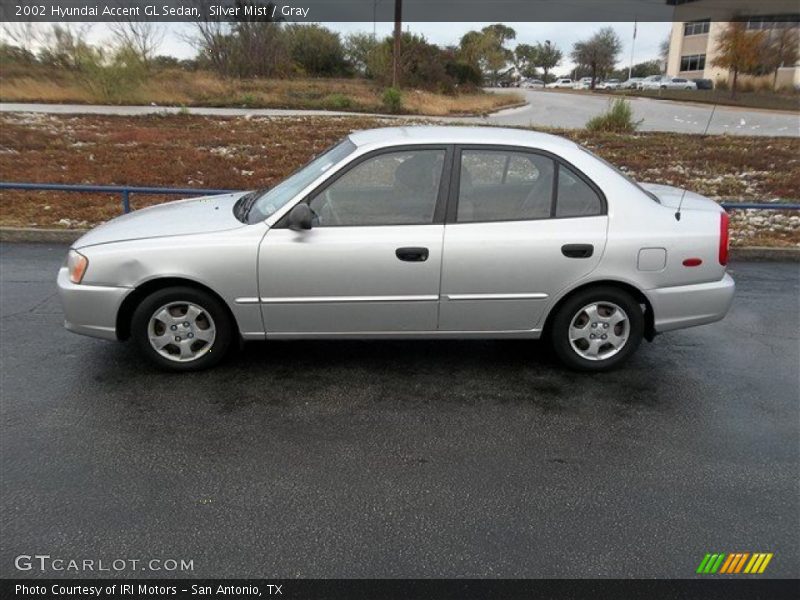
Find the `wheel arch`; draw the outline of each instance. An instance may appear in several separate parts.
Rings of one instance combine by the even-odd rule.
[[[192,279],[177,277],[158,277],[143,282],[125,297],[117,313],[116,324],[116,331],[118,340],[126,340],[130,338],[133,313],[142,300],[154,292],[165,288],[181,286],[194,288],[210,294],[224,306],[232,323],[238,328],[238,322],[229,305],[221,295],[208,286]]]
[[[652,341],[656,335],[654,314],[652,305],[644,292],[631,283],[617,280],[605,279],[601,279],[584,283],[564,293],[550,309],[546,317],[542,330],[543,336],[548,334],[553,319],[562,305],[566,302],[574,295],[587,289],[594,287],[615,287],[630,294],[641,304],[645,306],[644,318],[645,320],[645,329],[644,336],[647,341]]]

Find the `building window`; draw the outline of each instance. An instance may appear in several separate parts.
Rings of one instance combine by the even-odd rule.
[[[701,71],[705,69],[706,55],[701,55],[689,55],[681,57],[680,70],[681,72],[686,71]]]
[[[699,21],[696,21],[684,23],[684,36],[688,36],[706,34],[709,32],[710,20],[703,20]]]

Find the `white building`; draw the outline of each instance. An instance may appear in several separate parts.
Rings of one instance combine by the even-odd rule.
[[[727,22],[695,18],[703,14],[703,5],[710,0],[698,0],[690,4],[683,4],[676,6],[670,40],[669,53],[667,63],[667,74],[691,79],[698,78],[710,79],[717,83],[723,81],[730,83],[733,75],[726,69],[712,66],[714,58],[717,54],[717,44],[720,33],[728,26]],[[746,28],[752,30],[764,30],[771,36],[775,36],[782,30],[788,28],[792,29],[794,43],[800,45],[800,13],[792,14],[759,14],[759,4],[754,2],[749,12],[756,13],[748,16],[739,16],[740,20],[746,20]],[[786,65],[778,69],[776,87],[781,88],[791,87],[800,88],[800,64]],[[739,76],[739,81],[760,84],[771,85],[774,75],[770,74],[762,77]],[[687,17],[692,16],[692,20],[680,21],[681,16]],[[709,3],[713,7],[713,0]]]

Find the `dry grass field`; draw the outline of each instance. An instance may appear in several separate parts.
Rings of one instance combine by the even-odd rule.
[[[221,118],[184,115],[126,117],[7,114],[0,116],[0,180],[59,183],[151,185],[227,189],[251,189],[274,184],[324,148],[353,130],[395,124],[397,120],[343,117],[251,118]],[[625,135],[579,131],[559,131],[620,167],[636,179],[684,187],[712,197],[765,201],[776,199],[800,200],[800,138],[710,136],[706,137],[664,133],[641,133]],[[0,226],[88,228],[120,213],[119,196],[42,192],[3,192],[0,196]],[[791,245],[800,245],[800,217],[788,213],[760,214],[735,211],[735,243]],[[175,198],[132,196],[134,208]]]
[[[138,85],[122,93],[113,103],[129,105],[154,104],[165,106],[245,107],[256,108],[317,109],[344,111],[380,113],[387,111],[382,101],[382,90],[365,79],[224,79],[210,72],[189,72],[177,69],[158,71]],[[71,73],[57,73],[37,67],[27,73],[18,71],[0,72],[0,101],[9,102],[104,104],[109,102]],[[404,90],[401,113],[405,114],[439,116],[477,114],[484,114],[521,103],[523,98],[517,93],[491,94],[480,91],[450,95],[438,94],[420,90]]]

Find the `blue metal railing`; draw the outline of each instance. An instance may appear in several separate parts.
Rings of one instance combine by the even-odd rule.
[[[201,189],[195,188],[178,188],[143,186],[118,186],[94,185],[47,184],[12,182],[0,182],[0,189],[30,190],[37,191],[58,191],[92,193],[117,193],[121,195],[123,213],[131,212],[130,199],[131,194],[172,195],[185,195],[194,196],[211,195],[231,193],[238,190]]]
[[[196,196],[235,193],[243,190],[231,190],[188,188],[178,188],[143,186],[93,185],[48,184],[13,182],[0,182],[0,190],[5,189],[41,191],[58,191],[92,193],[112,193],[121,195],[123,212],[127,213],[131,211],[130,198],[131,194],[170,195],[183,195]],[[727,211],[741,209],[776,210],[800,210],[800,203],[786,202],[761,203],[745,202],[738,202],[731,199],[720,203]]]

